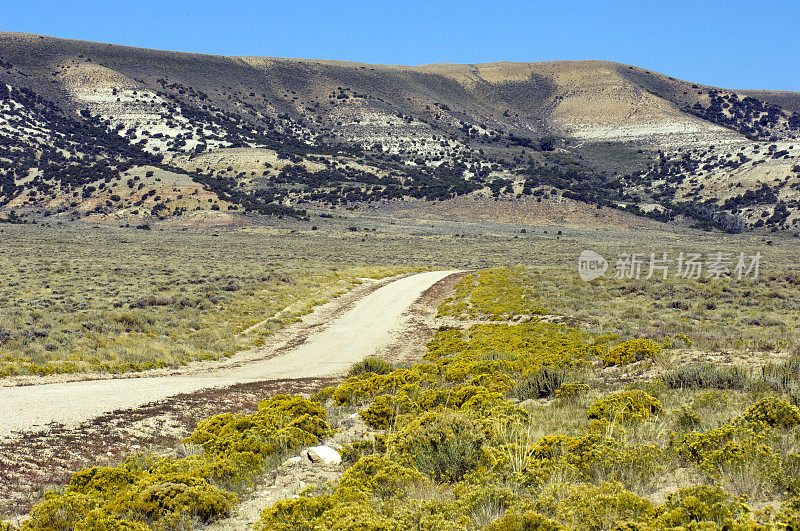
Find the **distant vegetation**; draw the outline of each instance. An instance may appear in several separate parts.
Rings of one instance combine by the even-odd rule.
[[[684,109],[688,112],[715,123],[738,131],[751,140],[763,140],[774,141],[788,132],[794,138],[800,131],[800,113],[785,111],[779,106],[770,104],[750,96],[740,97],[734,93],[711,90],[708,93],[710,102],[708,106],[698,103]]]

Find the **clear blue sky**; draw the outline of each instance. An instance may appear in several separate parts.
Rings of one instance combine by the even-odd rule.
[[[145,0],[101,1],[0,0],[0,29],[152,48],[219,54],[337,59],[389,64],[419,64],[441,62],[537,61],[571,59],[603,59],[632,64],[687,80],[729,88],[756,88],[800,91],[800,0],[759,2],[684,0],[504,1],[400,1],[301,0],[260,2],[243,0],[178,2]]]

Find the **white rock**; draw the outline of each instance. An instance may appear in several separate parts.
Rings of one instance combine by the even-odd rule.
[[[307,452],[308,458],[315,463],[322,463],[328,465],[340,464],[342,459],[339,453],[331,447],[322,445],[309,448]]]

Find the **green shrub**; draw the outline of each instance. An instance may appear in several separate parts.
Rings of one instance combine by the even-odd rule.
[[[663,375],[662,380],[669,389],[728,389],[747,390],[751,385],[749,375],[742,369],[735,366],[719,366],[710,364],[684,366],[668,372]]]
[[[425,476],[418,471],[401,465],[390,459],[383,456],[372,455],[362,458],[346,471],[342,477],[339,485],[340,489],[356,492],[360,491],[368,493],[371,497],[386,498],[393,498],[402,497],[409,488],[427,484]]]
[[[636,389],[632,390],[625,390],[614,393],[596,401],[590,407],[588,413],[588,419],[603,419],[611,421],[640,421],[648,419],[652,416],[663,412],[663,408],[659,400],[641,390]]]
[[[366,424],[374,428],[383,430],[388,429],[393,423],[396,416],[396,410],[394,404],[394,398],[390,395],[382,395],[375,398],[367,409],[361,411],[360,414]]]
[[[700,417],[691,407],[684,405],[674,412],[677,425],[681,428],[687,430],[695,429],[700,423]]]
[[[171,475],[158,482],[151,482],[130,496],[124,496],[114,504],[121,511],[130,511],[143,514],[154,520],[166,517],[195,517],[205,522],[223,516],[238,499],[234,494],[222,490],[210,484],[204,479],[186,475]]]
[[[774,521],[777,529],[795,530],[800,528],[800,497],[796,496],[785,501],[776,515],[775,514]]]
[[[213,416],[200,422],[192,435],[183,442],[201,446],[207,456],[218,456],[224,459],[234,459],[249,463],[249,467],[258,467],[265,458],[276,453],[318,443],[318,439],[331,433],[331,429],[327,422],[327,412],[318,403],[295,396],[277,395],[260,403],[257,413],[250,415],[238,415],[226,413]]]
[[[541,368],[517,383],[512,392],[514,396],[520,400],[548,398],[554,396],[556,392],[565,380],[566,376],[566,372],[562,370],[546,366]]]
[[[761,380],[769,385],[777,392],[791,394],[795,400],[800,399],[800,357],[795,356],[779,364],[767,364],[761,368]]]
[[[89,514],[75,527],[75,531],[147,531],[151,529],[149,526],[141,522],[122,519],[114,515],[109,514],[101,509],[96,509],[89,512]]]
[[[454,482],[459,480],[469,471],[477,467],[480,461],[482,445],[485,439],[484,434],[473,420],[459,413],[441,408],[426,413],[416,418],[405,426],[399,429],[395,437],[390,443],[390,452],[419,470],[440,481]]]
[[[357,376],[371,373],[381,375],[390,373],[395,370],[394,366],[385,359],[372,356],[354,364],[350,369],[347,376]]]
[[[287,531],[312,530],[316,519],[333,506],[334,502],[331,496],[318,496],[310,498],[302,497],[295,499],[279,501],[270,507],[265,508],[256,527],[256,531]]]
[[[605,367],[625,365],[630,363],[647,359],[652,359],[660,350],[660,346],[656,343],[647,339],[632,339],[622,343],[609,350],[602,358],[603,364]]]
[[[81,471],[73,475],[68,486],[68,491],[91,495],[97,495],[106,498],[116,495],[121,490],[135,483],[138,478],[130,469],[123,467],[92,467]]]
[[[546,482],[556,465],[569,470],[571,475],[585,481],[601,482],[610,480],[620,482],[627,487],[632,488],[647,485],[656,477],[662,468],[658,463],[663,454],[662,450],[656,446],[641,444],[626,444],[614,438],[607,437],[603,431],[590,428],[586,434],[578,437],[570,437],[562,435],[547,435],[535,443],[531,449],[529,458],[525,465],[528,483],[535,484]]]

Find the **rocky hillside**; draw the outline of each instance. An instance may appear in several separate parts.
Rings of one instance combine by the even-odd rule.
[[[303,217],[328,206],[410,199],[445,200],[469,194],[561,204],[570,200],[611,207],[661,220],[736,231],[752,227],[795,229],[800,217],[800,93],[733,91],[690,83],[631,66],[598,61],[464,65],[386,66],[330,61],[215,56],[150,50],[13,33],[0,33],[0,215],[13,221],[41,216],[142,223],[166,218],[194,223],[229,221],[258,214]]]

